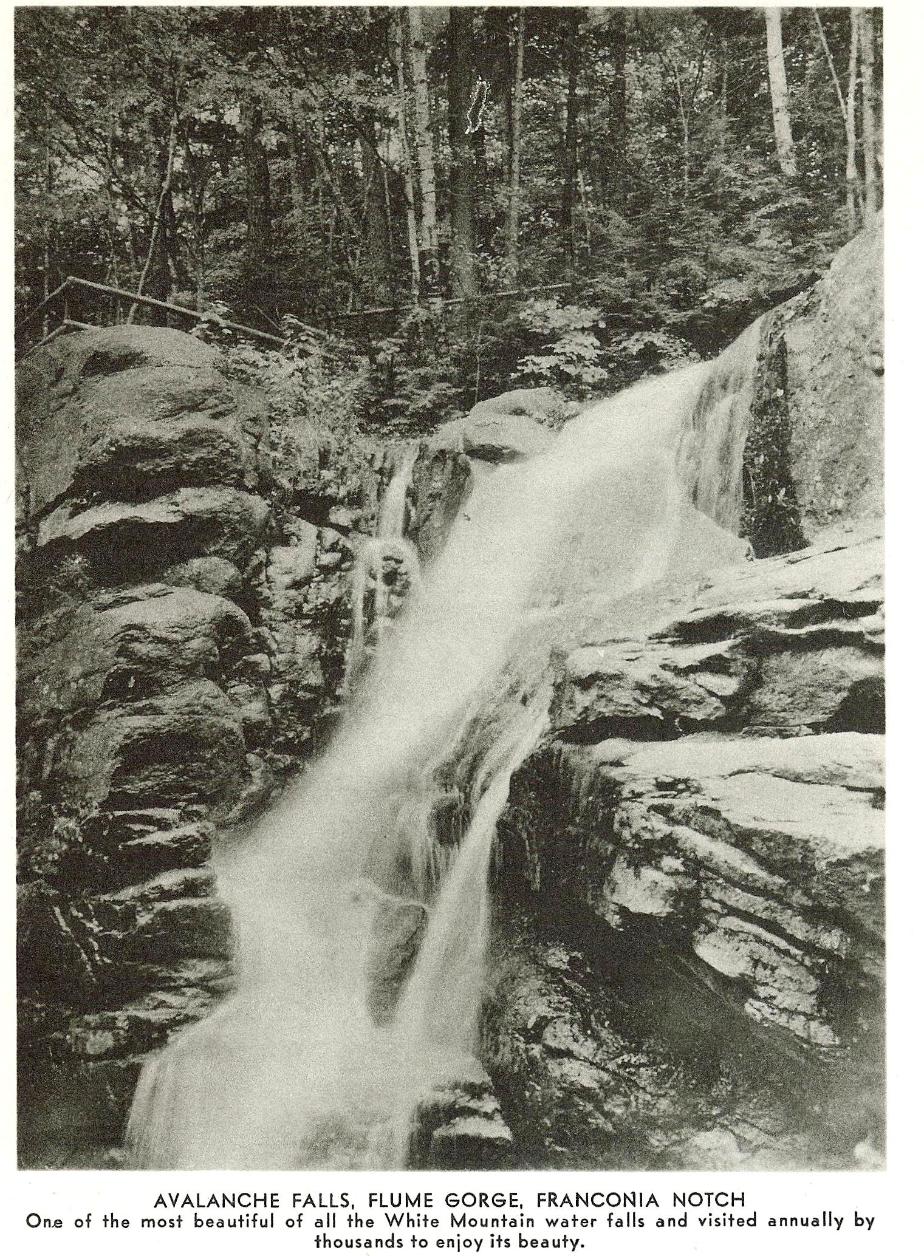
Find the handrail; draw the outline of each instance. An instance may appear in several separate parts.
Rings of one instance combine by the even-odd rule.
[[[48,306],[70,286],[74,281],[74,277],[68,276],[54,291],[50,293],[30,312],[20,320],[20,326],[27,326],[42,310]]]
[[[61,284],[31,311],[20,320],[19,328],[24,328],[33,322],[35,318],[70,289],[77,288],[111,296],[175,315],[193,318],[198,322],[206,320],[214,321],[226,329],[280,346],[286,344],[283,338],[194,309],[142,295],[112,286],[69,275]],[[73,321],[65,318],[60,326],[72,325]]]

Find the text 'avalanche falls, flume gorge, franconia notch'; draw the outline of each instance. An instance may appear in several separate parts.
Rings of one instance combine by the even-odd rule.
[[[457,1167],[783,1168],[867,1166],[882,1141],[882,754],[880,229],[873,225],[847,245],[813,287],[759,318],[715,359],[651,377],[562,421],[562,401],[547,390],[509,391],[416,443],[355,435],[342,446],[305,424],[280,432],[259,389],[233,378],[216,348],[180,331],[139,324],[71,332],[33,351],[18,368],[20,504],[20,1087],[22,1163],[33,1166],[234,1169]]]

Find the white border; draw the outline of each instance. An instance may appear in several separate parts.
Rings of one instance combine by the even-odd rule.
[[[587,1251],[628,1250],[795,1252],[919,1250],[922,1238],[916,1168],[922,1162],[920,941],[916,926],[922,915],[922,801],[919,794],[922,699],[921,534],[919,501],[924,493],[921,425],[922,299],[921,244],[924,210],[921,188],[924,60],[924,12],[917,0],[885,0],[885,90],[886,252],[888,699],[888,967],[889,1109],[888,1168],[880,1173],[824,1174],[579,1174],[575,1173],[431,1174],[153,1174],[81,1172],[20,1172],[15,1169],[13,977],[14,929],[13,853],[14,837],[13,645],[12,248],[2,255],[7,296],[2,315],[7,349],[8,441],[0,479],[3,578],[10,610],[3,623],[2,773],[7,857],[1,937],[8,1011],[3,1045],[2,1232],[27,1250],[65,1252],[101,1246],[146,1250],[155,1243],[169,1243],[174,1250],[264,1248],[279,1242],[288,1250],[317,1250],[304,1232],[275,1231],[272,1240],[255,1232],[142,1234],[136,1226],[128,1231],[26,1230],[23,1219],[29,1209],[69,1218],[91,1211],[149,1214],[158,1189],[262,1189],[348,1191],[361,1198],[370,1190],[424,1186],[440,1195],[450,1188],[519,1190],[528,1200],[540,1186],[561,1191],[597,1180],[611,1189],[650,1188],[667,1197],[675,1189],[744,1189],[748,1202],[764,1212],[833,1210],[849,1216],[854,1208],[878,1217],[871,1236],[854,1231],[759,1232],[710,1230],[613,1232],[588,1242]],[[12,3],[0,0],[7,111],[2,143],[7,175],[2,192],[6,239],[12,243]]]

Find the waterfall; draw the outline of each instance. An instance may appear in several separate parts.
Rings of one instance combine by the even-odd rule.
[[[737,531],[742,503],[742,462],[750,421],[754,387],[757,376],[756,363],[765,321],[762,317],[756,321],[713,362],[698,396],[686,431],[681,439],[678,454],[680,482],[693,504],[723,528]]]
[[[414,584],[326,753],[307,768],[249,834],[228,842],[215,858],[219,893],[233,912],[238,954],[237,990],[210,1017],[183,1031],[143,1067],[129,1121],[128,1143],[135,1166],[150,1168],[369,1168],[400,1164],[414,1109],[437,1082],[463,1074],[477,1047],[479,1009],[489,925],[488,883],[493,839],[512,775],[541,735],[548,701],[543,675],[551,645],[580,631],[580,609],[605,598],[611,623],[638,606],[667,580],[745,555],[732,527],[740,470],[741,433],[747,357],[757,351],[754,339],[710,364],[701,364],[642,383],[586,411],[566,427],[548,451],[523,463],[503,465],[480,478],[441,555]],[[395,1007],[373,1015],[368,976],[381,963],[383,928],[408,939],[419,920],[424,939],[396,980],[402,988]],[[410,468],[403,462],[382,503],[379,546],[401,544]],[[365,603],[379,560],[369,557],[357,603]],[[368,635],[365,611],[355,634],[362,650]]]
[[[380,507],[377,531],[378,536],[384,538],[402,538],[405,533],[405,524],[407,508],[407,497],[419,448],[413,444],[404,453],[384,493]]]
[[[415,444],[405,452],[389,482],[380,504],[376,537],[368,539],[357,553],[353,577],[352,598],[353,628],[349,651],[345,687],[347,694],[354,691],[367,659],[367,650],[377,648],[390,622],[390,591],[402,576],[404,585],[412,587],[420,577],[419,561],[414,547],[404,539],[408,492],[418,451]],[[371,588],[371,608],[367,595]]]

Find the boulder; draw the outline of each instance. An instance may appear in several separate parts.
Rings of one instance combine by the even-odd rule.
[[[881,1135],[882,1076],[872,1067],[846,1073],[838,1056],[829,1054],[816,1064],[807,1063],[804,1051],[782,1052],[770,1036],[757,1035],[741,1021],[723,993],[703,985],[676,954],[642,931],[635,946],[588,948],[592,931],[577,917],[570,930],[564,917],[553,932],[528,909],[510,907],[496,926],[491,974],[483,1017],[482,1052],[515,1142],[515,1163],[522,1168],[620,1171],[856,1168],[856,1147]]]
[[[513,415],[487,412],[451,422],[443,427],[431,443],[433,448],[450,450],[484,462],[495,463],[521,460],[541,452],[551,444],[551,434],[534,419],[524,414]]]
[[[447,1066],[446,1074],[420,1100],[413,1117],[407,1161],[408,1169],[496,1169],[506,1167],[513,1147],[513,1139],[487,1073],[475,1058],[457,1060]]]
[[[92,571],[101,584],[106,577],[112,582],[139,581],[173,563],[204,555],[219,557],[240,567],[263,540],[269,517],[269,508],[261,498],[231,488],[213,487],[179,490],[167,496],[141,502],[112,501],[84,509],[64,504],[39,521],[36,542],[36,557],[45,562],[52,560],[52,551],[80,554],[92,564]]]
[[[751,538],[758,556],[787,552],[813,541],[834,524],[880,518],[883,506],[883,374],[882,215],[837,253],[829,270],[811,289],[764,315],[755,338],[753,327],[737,341],[738,347],[757,344],[745,375],[750,392],[748,426],[743,457],[744,532]]]
[[[473,487],[472,466],[467,456],[456,448],[451,448],[438,442],[424,446],[415,462],[412,480],[414,510],[408,534],[415,544],[423,564],[430,562],[440,553],[448,538],[453,523]]]
[[[883,506],[883,221],[881,213],[875,222],[859,234],[836,255],[829,270],[814,287],[782,308],[779,316],[786,347],[786,392],[790,426],[790,463],[804,531],[810,540],[840,519],[880,518]]]
[[[471,458],[490,463],[516,461],[533,456],[548,448],[552,439],[551,426],[558,422],[567,411],[566,403],[549,389],[522,389],[503,394],[496,398],[477,403],[467,416],[444,425],[429,443],[431,449],[441,449],[463,453]]]
[[[17,445],[24,510],[32,516],[68,495],[97,492],[108,496],[145,497],[186,484],[254,485],[257,471],[256,394],[224,375],[218,353],[193,337],[169,329],[133,326],[108,328],[85,335],[60,337],[46,348],[29,356],[17,371]]]
[[[421,904],[384,896],[376,909],[372,927],[372,938],[366,972],[369,1008],[375,1023],[386,1023],[391,1020],[403,986],[413,964],[426,929],[427,911]]]
[[[641,641],[622,640],[587,643],[560,659],[552,713],[553,729],[566,741],[596,741],[616,734],[653,740],[706,730],[791,734],[848,728],[880,733],[884,722],[882,586],[882,544],[876,525],[847,532],[838,531],[796,554],[725,569],[704,580],[683,613]]]

